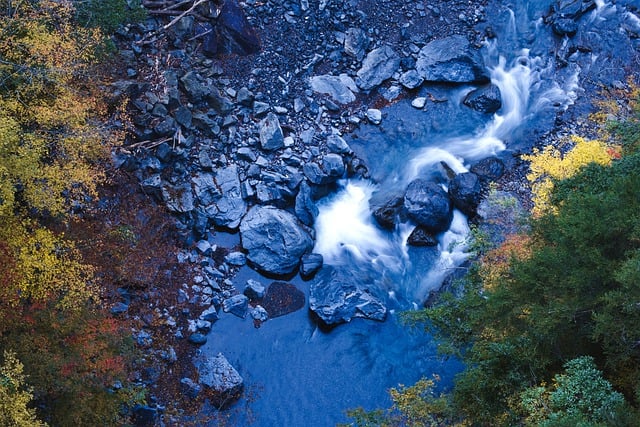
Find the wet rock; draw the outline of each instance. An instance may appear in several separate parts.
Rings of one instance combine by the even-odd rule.
[[[358,92],[358,88],[352,78],[345,74],[340,74],[339,76],[325,75],[311,77],[310,82],[311,89],[315,92],[326,94],[330,96],[335,101],[341,104],[346,104],[355,101],[356,97],[354,94]]]
[[[362,90],[367,91],[379,85],[384,81],[393,76],[400,64],[400,57],[390,46],[386,45],[385,46],[375,49],[368,54],[364,60],[360,69],[357,73],[356,84]]]
[[[562,37],[566,35],[570,37],[574,36],[577,32],[578,28],[578,23],[574,19],[568,18],[558,18],[553,21],[552,25],[552,29],[555,34]]]
[[[490,84],[474,90],[467,94],[463,102],[463,104],[477,111],[489,114],[494,113],[500,109],[502,105],[501,100],[501,94],[499,89],[495,84]]]
[[[237,165],[234,164],[216,171],[215,182],[217,187],[222,194],[220,198],[213,203],[205,207],[205,211],[207,215],[216,226],[225,227],[232,229],[236,229],[247,210],[247,206],[242,196],[241,186],[239,178]]]
[[[382,321],[386,318],[387,311],[383,295],[378,295],[381,291],[370,281],[356,276],[356,272],[347,267],[324,266],[316,275],[310,287],[309,306],[311,311],[315,313],[321,321],[327,325],[333,325],[351,321],[354,317],[359,317]]]
[[[312,192],[310,187],[305,180],[300,185],[298,192],[295,199],[295,213],[298,219],[304,224],[311,227],[314,224],[319,212],[318,208],[312,197]]]
[[[369,121],[373,124],[377,125],[381,123],[382,119],[382,114],[380,110],[371,108],[366,111],[366,116]]]
[[[248,301],[247,295],[239,294],[226,299],[222,303],[222,308],[224,312],[233,314],[241,318],[245,318],[247,313],[249,299]]]
[[[484,66],[478,51],[472,48],[466,37],[458,35],[432,41],[420,50],[416,64],[416,70],[426,81],[435,82],[460,83],[485,83],[489,81],[489,76]]]
[[[243,379],[222,353],[212,357],[204,355],[200,355],[193,360],[197,371],[199,384],[204,387],[210,397],[213,404],[217,407],[222,409],[235,401],[241,394],[243,387]]]
[[[260,122],[259,127],[260,142],[263,150],[270,151],[276,150],[284,146],[284,136],[277,115],[273,113],[268,113],[266,118]]]
[[[202,345],[206,343],[207,339],[206,335],[198,332],[199,333],[194,333],[189,336],[188,341],[191,343],[195,345]]]
[[[505,170],[505,166],[503,162],[499,158],[495,157],[489,157],[479,161],[471,166],[470,171],[477,175],[483,182],[494,181],[500,178],[504,174]]]
[[[322,267],[323,263],[323,255],[316,253],[302,255],[300,269],[300,273],[303,278],[307,278],[311,277]]]
[[[481,201],[482,195],[482,189],[481,182],[477,175],[471,172],[467,172],[465,173],[457,174],[450,183],[448,191],[455,207],[459,209],[468,216],[472,216],[475,215],[477,207]]]
[[[417,225],[410,234],[407,240],[407,244],[411,246],[423,247],[428,246],[437,246],[438,242],[434,235],[428,231],[423,227]]]
[[[374,209],[372,214],[374,218],[381,227],[388,230],[394,230],[399,219],[403,206],[404,199],[401,197],[396,197],[386,202],[381,206]]]
[[[429,231],[433,233],[437,233],[446,230],[449,226],[451,222],[453,213],[453,206],[448,194],[438,184],[421,179],[416,179],[409,184],[406,190],[404,198],[404,208],[409,218]]]
[[[303,173],[310,182],[317,185],[324,185],[334,183],[343,176],[346,170],[344,163],[344,161],[340,155],[334,153],[330,153],[323,157],[321,165],[315,162],[307,163],[303,165]]]
[[[288,212],[271,206],[254,206],[249,211],[240,224],[240,232],[242,245],[247,253],[247,258],[255,268],[266,273],[278,275],[285,275],[293,272],[298,266],[302,255],[312,249],[313,241],[308,232],[296,218]]]
[[[265,295],[261,302],[262,307],[268,312],[270,318],[276,318],[299,310],[305,306],[305,294],[295,286],[289,283],[280,281],[275,281],[270,284],[265,293]]]

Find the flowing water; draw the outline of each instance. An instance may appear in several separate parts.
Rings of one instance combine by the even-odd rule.
[[[537,136],[552,128],[556,115],[566,109],[582,95],[581,81],[587,76],[594,78],[608,70],[606,62],[623,54],[619,47],[616,16],[634,23],[633,17],[625,16],[623,6],[599,2],[596,10],[581,19],[587,28],[575,37],[602,37],[603,52],[586,53],[560,69],[549,52],[558,43],[540,17],[549,9],[550,1],[524,2],[515,3],[511,10],[498,5],[489,14],[498,37],[482,48],[485,63],[493,81],[501,90],[503,106],[495,115],[486,117],[461,105],[461,100],[473,87],[430,87],[419,94],[445,102],[430,102],[426,110],[416,110],[407,99],[387,108],[382,126],[364,126],[353,135],[346,136],[351,146],[365,161],[371,171],[372,181],[343,181],[339,191],[321,201],[316,227],[317,238],[315,251],[323,254],[326,264],[345,264],[377,274],[377,283],[389,296],[390,315],[383,323],[358,319],[327,332],[319,330],[304,310],[267,321],[257,330],[250,321],[226,315],[216,323],[201,351],[211,354],[222,352],[243,376],[246,384],[245,396],[228,412],[231,425],[284,426],[330,426],[346,421],[345,409],[361,406],[367,409],[389,406],[388,388],[400,383],[411,384],[423,376],[439,375],[441,388],[450,387],[453,377],[461,368],[458,361],[437,355],[437,344],[426,334],[408,329],[399,323],[397,311],[419,305],[430,291],[439,287],[445,277],[467,258],[466,248],[469,229],[465,216],[456,210],[450,229],[438,236],[437,248],[408,248],[404,243],[413,226],[409,223],[402,224],[390,233],[377,227],[371,215],[370,206],[402,193],[410,180],[421,177],[446,185],[441,161],[457,172],[463,172],[475,161],[493,155],[508,159],[515,150],[531,146]],[[270,283],[252,270],[244,268],[236,279],[239,284],[250,278]],[[308,294],[309,284],[296,277],[291,282]]]

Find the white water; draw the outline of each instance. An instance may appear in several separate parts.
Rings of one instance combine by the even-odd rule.
[[[344,182],[340,193],[320,204],[320,212],[316,225],[317,234],[315,251],[323,255],[327,264],[350,264],[355,269],[361,268],[374,269],[383,274],[392,274],[393,293],[407,300],[421,303],[431,290],[438,288],[448,273],[459,266],[469,256],[466,252],[469,229],[464,215],[456,211],[450,230],[438,236],[437,256],[429,259],[430,266],[425,265],[424,257],[413,259],[405,242],[414,225],[410,223],[401,224],[395,232],[391,233],[380,230],[371,215],[368,203],[377,187],[369,182]],[[501,91],[502,107],[488,122],[474,133],[465,137],[447,138],[444,134],[440,140],[416,141],[423,145],[406,161],[406,169],[395,173],[399,177],[394,184],[403,189],[411,181],[419,177],[427,178],[443,162],[457,173],[468,171],[468,163],[498,154],[507,148],[505,143],[520,126],[546,110],[566,109],[577,97],[579,67],[559,82],[552,63],[540,57],[531,57],[529,49],[521,49],[509,58],[499,52],[498,42],[494,41],[485,46],[485,60],[492,81]],[[515,15],[511,12],[508,24],[509,31],[516,31]]]

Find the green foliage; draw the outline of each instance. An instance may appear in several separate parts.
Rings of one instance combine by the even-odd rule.
[[[130,23],[138,22],[146,17],[145,9],[141,5],[140,1],[112,0],[73,0],[76,10],[78,21],[82,26],[100,28],[106,34],[112,34],[122,25]]]

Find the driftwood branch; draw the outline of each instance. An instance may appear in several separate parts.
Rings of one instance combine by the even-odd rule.
[[[178,14],[170,22],[164,25],[157,30],[147,35],[136,43],[140,45],[146,44],[152,42],[155,37],[161,32],[165,31],[174,25],[187,15],[193,14],[196,8],[211,0],[195,0],[189,8],[182,12],[174,10],[184,5],[191,3],[192,0],[184,0],[159,10],[149,12],[158,15],[171,15]],[[155,6],[161,2],[154,2]]]

